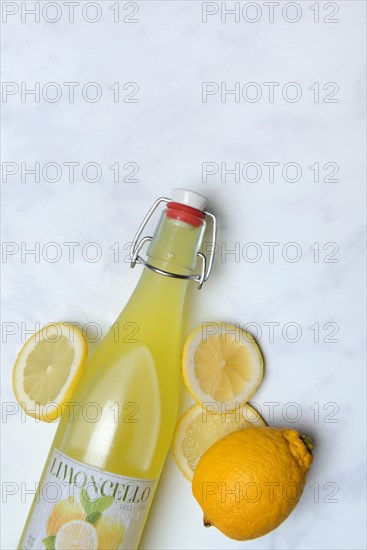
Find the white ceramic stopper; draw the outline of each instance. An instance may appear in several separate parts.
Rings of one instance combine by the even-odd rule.
[[[199,210],[204,211],[208,203],[208,201],[205,197],[200,194],[185,188],[174,188],[172,191],[172,201],[186,205]]]

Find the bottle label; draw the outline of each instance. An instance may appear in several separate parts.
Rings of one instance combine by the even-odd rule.
[[[55,449],[48,464],[46,475],[37,495],[35,505],[22,546],[23,550],[104,550],[131,549],[137,546],[153,496],[155,485],[154,480],[128,478],[101,470],[73,460]]]

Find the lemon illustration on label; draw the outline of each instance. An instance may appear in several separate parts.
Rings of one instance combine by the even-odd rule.
[[[85,519],[85,513],[79,503],[72,497],[61,500],[55,504],[49,516],[47,523],[46,531],[48,536],[55,536],[58,532],[62,525],[70,521],[79,519],[80,520]]]
[[[74,520],[63,525],[57,535],[55,541],[55,550],[98,550],[98,536],[96,530],[92,524],[82,520]]]
[[[123,542],[125,535],[125,526],[115,518],[102,514],[114,503],[114,498],[110,496],[103,496],[91,500],[85,487],[79,491],[79,502],[72,497],[61,500],[54,505],[48,518],[46,528],[47,537],[42,540],[43,545],[46,550],[116,550]]]
[[[98,548],[102,550],[114,550],[119,547],[122,543],[124,539],[125,533],[125,528],[123,524],[116,519],[108,517],[102,517],[96,526],[99,544]]]

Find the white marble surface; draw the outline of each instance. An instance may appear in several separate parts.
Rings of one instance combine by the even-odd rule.
[[[301,502],[289,519],[273,533],[249,543],[230,541],[214,529],[202,528],[201,514],[189,487],[169,456],[142,543],[144,549],[212,549],[364,549],[364,413],[363,218],[363,42],[365,5],[364,1],[316,2],[280,3],[274,7],[274,23],[269,22],[269,7],[258,1],[260,21],[220,21],[221,2],[206,8],[219,11],[202,23],[202,3],[193,1],[138,2],[137,23],[113,22],[112,1],[97,1],[101,19],[93,25],[82,17],[94,18],[98,12],[81,0],[75,7],[73,24],[63,1],[44,10],[45,2],[41,2],[40,23],[23,11],[35,3],[3,2],[3,60],[3,80],[9,83],[3,108],[3,159],[8,176],[3,175],[3,237],[9,254],[3,257],[2,402],[14,402],[11,386],[11,367],[26,331],[56,319],[98,323],[105,328],[111,324],[132,291],[140,272],[128,268],[123,247],[130,240],[144,213],[157,196],[169,194],[172,186],[187,186],[207,195],[219,221],[219,240],[221,244],[213,275],[203,290],[193,296],[188,328],[207,320],[227,320],[263,330],[259,341],[266,359],[266,377],[254,399],[271,425],[291,425],[312,435],[316,442],[315,458]],[[38,481],[56,425],[39,425],[18,413],[2,418],[2,550],[15,548],[33,496],[23,494]],[[230,176],[223,183],[219,172],[202,181],[202,162],[220,165],[259,163],[263,176],[256,182]],[[229,90],[238,82],[248,98],[262,90],[258,103],[212,94],[202,103],[202,82],[225,83]],[[39,161],[41,169],[53,161],[63,169],[59,181],[51,183],[52,167],[37,182],[22,170],[21,162],[29,167]],[[138,163],[137,182],[114,182],[111,165],[119,162],[123,176],[125,163]],[[126,82],[138,83],[137,103],[116,102],[109,87],[119,81],[121,97],[135,89],[122,90]],[[81,88],[94,81],[102,92],[101,100],[92,104],[82,97]],[[282,177],[282,167],[293,161],[303,170],[300,180],[292,183]],[[89,242],[98,242],[102,255],[98,262],[86,261],[81,249]],[[299,405],[302,417],[292,425],[283,414],[292,401]],[[88,162],[98,163],[103,177],[94,183],[92,167],[84,178],[81,168]],[[40,82],[40,102],[30,95],[21,97],[22,81],[28,89]],[[282,91],[292,98],[296,88],[284,86],[295,81],[302,96],[296,103],[283,99]],[[323,168],[326,163],[337,163],[339,170],[334,182],[322,181],[335,165]],[[56,82],[63,96],[54,103],[44,100],[56,92],[48,83]],[[66,82],[78,82],[73,103],[68,100]],[[280,162],[272,183],[265,162]],[[69,261],[66,242],[77,242],[74,262]],[[66,162],[77,162],[74,181],[69,181]],[[24,254],[24,248],[34,248],[40,242],[40,258]],[[120,20],[135,9],[121,1]],[[303,334],[293,344],[294,332],[285,325],[292,322]],[[115,262],[111,246],[120,242],[121,260]],[[192,402],[182,389],[181,412]],[[270,103],[268,82],[276,82],[274,100]],[[255,8],[241,3],[249,18],[255,18]],[[269,402],[277,402],[274,420],[269,419]],[[51,262],[56,249],[46,245],[56,241],[60,260]],[[276,242],[273,262],[269,260],[269,242]],[[320,164],[320,183],[309,167]],[[269,323],[277,323],[273,339],[269,337]],[[315,82],[319,82],[320,100],[315,102]],[[240,258],[225,252],[237,246]],[[296,9],[302,12],[298,23],[285,21],[297,17]],[[297,262],[289,261],[297,251],[303,255]],[[320,23],[313,22],[319,7]],[[324,103],[326,96],[339,102]],[[288,180],[296,173],[289,167]],[[91,258],[96,250],[86,247]],[[314,331],[320,326],[318,343]],[[249,260],[259,254],[257,263]]]

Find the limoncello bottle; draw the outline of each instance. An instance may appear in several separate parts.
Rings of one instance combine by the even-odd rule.
[[[212,218],[212,228],[215,235],[215,217],[205,211],[206,199],[197,193],[183,189],[175,189],[171,199],[158,199],[146,216],[135,238],[132,248],[132,266],[137,262],[145,265],[142,275],[128,303],[89,361],[69,405],[62,416],[19,545],[20,549],[81,550],[133,549],[137,547],[170,444],[176,418],[180,375],[181,320],[186,290],[191,278],[201,286],[208,276],[212,265],[213,255],[208,260],[199,252],[208,215]],[[146,223],[157,206],[163,201],[166,205],[153,238],[141,236]],[[202,262],[201,275],[195,275],[198,254]],[[142,247],[149,242],[146,260],[140,254]]]

